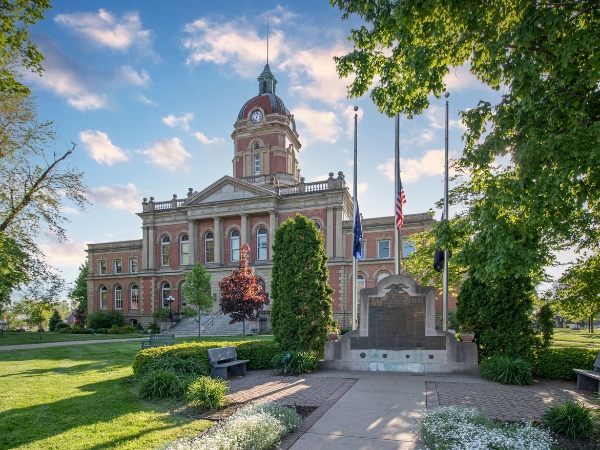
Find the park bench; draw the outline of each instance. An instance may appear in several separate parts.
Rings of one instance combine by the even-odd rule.
[[[159,334],[151,334],[149,341],[142,341],[142,349],[157,347],[166,346],[174,346],[175,336],[174,334],[163,335]]]
[[[594,370],[589,370],[573,369],[574,372],[577,373],[577,389],[591,389],[596,391],[600,394],[600,351],[595,359],[594,366]]]
[[[228,368],[232,374],[242,375],[246,375],[246,364],[250,360],[237,360],[237,353],[235,347],[231,346],[208,349],[209,362],[211,366],[210,372],[211,378],[221,378],[225,380],[227,379]]]

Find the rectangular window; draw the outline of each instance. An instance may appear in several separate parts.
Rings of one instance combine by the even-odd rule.
[[[115,292],[115,309],[121,309],[123,308],[122,293],[123,292],[122,289],[116,289]]]
[[[122,272],[122,262],[119,258],[118,260],[114,260],[114,274],[121,274]]]
[[[267,258],[267,236],[265,235],[260,235],[257,237],[258,245],[258,251],[257,260],[266,260]]]
[[[205,262],[208,263],[213,263],[214,261],[214,242],[211,238],[211,240],[206,240],[205,245]]]
[[[365,260],[366,258],[366,243],[363,241],[362,240],[360,244],[361,248],[361,254],[362,260]]]
[[[259,155],[255,155],[254,158],[254,175],[259,175],[260,173],[260,157]]]
[[[130,273],[137,273],[138,271],[138,263],[137,259],[134,258],[129,260]]]
[[[132,288],[131,291],[131,309],[138,309],[139,296],[137,288]]]
[[[182,241],[181,244],[181,260],[180,264],[183,265],[189,265],[189,242],[187,241]]]
[[[99,261],[99,274],[102,275],[106,275],[107,273],[107,261],[103,260],[104,261]]]
[[[162,244],[162,257],[161,264],[162,266],[166,266],[170,265],[170,244]]]
[[[100,306],[102,310],[106,310],[107,308],[107,290],[105,289],[101,291],[101,304]]]
[[[378,259],[387,259],[391,257],[390,254],[390,242],[389,240],[386,240],[382,241],[378,241]]]
[[[410,254],[416,250],[414,246],[414,243],[409,241],[404,241],[403,245],[404,245],[403,253],[403,257],[405,258],[409,256]]]

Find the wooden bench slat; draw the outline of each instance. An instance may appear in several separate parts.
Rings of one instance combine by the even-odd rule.
[[[235,347],[231,346],[209,349],[208,350],[209,362],[211,366],[210,373],[213,378],[217,378],[227,379],[228,367],[234,374],[245,375],[246,373],[246,364],[250,360],[237,360],[237,353]]]
[[[173,334],[169,335],[150,335],[149,341],[142,341],[142,349],[157,347],[164,346],[174,346],[175,336],[176,335]]]

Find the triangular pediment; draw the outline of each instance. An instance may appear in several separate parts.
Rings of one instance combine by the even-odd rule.
[[[229,176],[225,176],[220,179],[200,192],[196,193],[181,206],[190,206],[206,204],[227,201],[248,199],[257,198],[275,198],[279,196],[276,193],[267,189],[239,180]]]

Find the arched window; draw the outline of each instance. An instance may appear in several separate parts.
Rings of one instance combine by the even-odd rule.
[[[315,221],[313,221],[315,225],[315,227],[319,230],[321,230],[321,224],[319,222]]]
[[[180,265],[189,265],[189,237],[186,235],[182,235],[180,239]]]
[[[378,282],[385,278],[389,276],[390,274],[386,272],[382,272],[378,274],[377,278],[377,282]]]
[[[130,291],[130,304],[131,304],[130,308],[133,309],[138,309],[139,301],[139,294],[138,285],[135,284],[131,286]]]
[[[230,233],[230,237],[231,261],[234,262],[239,261],[240,257],[240,235],[239,230],[234,230]]]
[[[360,303],[360,290],[365,288],[366,286],[365,279],[364,275],[360,274],[358,274],[356,283],[357,285],[357,303]]]
[[[170,284],[165,282],[162,286],[162,306],[165,307],[169,307],[170,303],[171,291]]]
[[[267,260],[267,232],[266,228],[262,227],[257,230],[257,260]]]
[[[205,235],[205,263],[213,263],[214,261],[214,242],[213,233],[208,231]]]
[[[123,294],[122,288],[121,286],[116,286],[115,289],[115,309],[123,309],[123,299],[122,292]]]
[[[170,239],[168,236],[164,236],[161,241],[161,264],[162,266],[166,266],[170,265]]]
[[[100,305],[99,305],[101,310],[107,310],[107,288],[105,287],[101,287],[100,290]]]
[[[260,286],[263,291],[265,290],[265,282],[262,278],[258,278],[257,277],[256,284]]]

